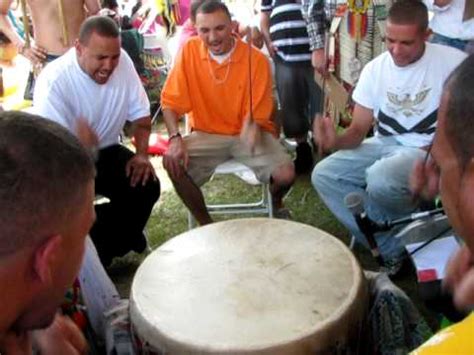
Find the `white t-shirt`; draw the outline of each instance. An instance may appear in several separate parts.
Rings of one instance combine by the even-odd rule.
[[[430,27],[434,32],[450,38],[464,40],[474,40],[474,18],[463,22],[464,10],[466,1],[473,1],[471,0],[454,0],[448,5],[444,7],[439,7],[434,4],[434,0],[423,0],[429,9],[433,11],[434,15],[430,23]]]
[[[52,120],[64,126],[75,134],[76,128],[76,119],[81,118],[86,120],[99,138],[99,149],[119,143],[119,136],[126,121],[133,121],[150,115],[150,105],[145,91],[131,60],[125,51],[121,50],[119,63],[106,83],[101,85],[92,80],[80,67],[77,60],[76,51],[74,47],[62,56],[49,64],[43,69],[35,84],[33,109],[36,114]]]
[[[401,145],[413,147],[421,147],[429,145],[432,140],[436,126],[437,112],[441,97],[444,83],[449,75],[468,55],[454,48],[430,43],[426,43],[426,48],[422,57],[416,62],[404,67],[397,67],[388,51],[381,54],[365,66],[353,94],[354,101],[362,106],[373,110],[373,114],[376,121],[376,135],[393,135]]]

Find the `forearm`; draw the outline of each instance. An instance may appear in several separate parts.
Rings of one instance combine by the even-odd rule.
[[[356,127],[350,127],[345,130],[345,132],[338,136],[337,136],[334,149],[336,150],[345,149],[352,149],[356,148],[361,144],[365,137],[367,133],[362,131]]]
[[[175,135],[175,134],[179,132],[179,115],[174,111],[170,109],[164,109],[163,112],[163,117],[169,136]]]
[[[261,13],[260,28],[261,32],[265,43],[268,49],[271,45],[270,31],[269,33],[270,24],[270,20],[269,13],[263,12]]]
[[[136,147],[136,155],[148,155],[148,146],[149,138],[151,130],[151,120],[148,116],[137,120],[132,123],[133,135],[135,139]]]
[[[1,13],[0,16],[0,31],[3,32],[6,37],[20,50],[22,49],[24,45],[24,41],[20,36],[15,30],[7,16],[7,14]]]

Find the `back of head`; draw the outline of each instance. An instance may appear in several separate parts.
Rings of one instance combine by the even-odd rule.
[[[222,1],[218,0],[205,0],[200,4],[196,10],[196,16],[199,14],[211,14],[220,11],[224,12],[228,17],[230,21],[231,15],[229,10],[227,6]]]
[[[445,89],[449,94],[449,98],[446,116],[446,122],[447,136],[460,159],[462,166],[465,166],[474,156],[474,144],[472,143],[474,134],[474,55],[471,55],[462,62],[450,76],[446,82]]]
[[[81,26],[79,34],[79,42],[83,45],[87,45],[89,40],[93,33],[95,33],[102,37],[118,38],[120,34],[119,29],[115,21],[110,18],[106,16],[91,16],[85,20]]]
[[[75,137],[64,128],[55,123],[34,115],[12,111],[0,113],[0,256],[14,253],[30,245],[34,245],[54,233],[58,233],[76,211],[79,203],[84,200],[86,189],[94,178],[95,172],[94,163],[90,156]]]
[[[426,31],[428,27],[429,20],[428,15],[428,11],[426,5],[420,0],[397,0],[391,7],[388,13],[388,21],[394,24],[401,25],[411,25],[415,24],[419,26],[420,31]]]

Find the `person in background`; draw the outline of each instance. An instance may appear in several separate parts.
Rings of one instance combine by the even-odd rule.
[[[474,5],[471,0],[424,0],[425,3],[433,13],[433,17],[430,23],[433,34],[430,40],[432,42],[446,45],[454,47],[472,54],[474,53]]]
[[[310,172],[313,167],[313,151],[311,146],[308,142],[308,133],[311,129],[311,123],[320,106],[321,91],[314,79],[314,73],[311,65],[312,55],[310,48],[310,41],[304,20],[302,16],[302,6],[299,1],[277,0],[261,0],[261,27],[267,49],[275,64],[275,75],[277,91],[280,105],[280,109],[277,113],[277,121],[282,126],[285,137],[296,139],[296,157],[294,161],[296,173],[301,174]]]

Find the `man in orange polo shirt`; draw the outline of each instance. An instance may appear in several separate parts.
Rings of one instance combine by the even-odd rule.
[[[294,181],[294,167],[290,157],[274,136],[274,125],[271,119],[273,108],[271,73],[269,64],[265,56],[256,49],[251,48],[251,79],[252,91],[249,90],[249,46],[232,35],[232,23],[228,8],[218,0],[208,0],[197,9],[196,24],[199,36],[188,41],[181,50],[164,86],[161,98],[165,122],[168,130],[170,145],[163,161],[178,194],[197,220],[202,225],[213,222],[204,204],[204,199],[199,187],[211,177],[217,165],[231,158],[235,159],[250,167],[261,181],[270,181],[274,207],[278,211],[282,206],[282,198]],[[188,114],[192,133],[182,139],[179,131],[178,120],[183,114]],[[250,92],[252,92],[252,111],[250,116]]]

